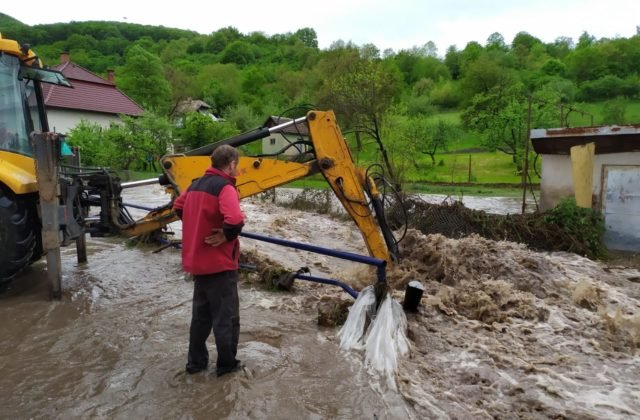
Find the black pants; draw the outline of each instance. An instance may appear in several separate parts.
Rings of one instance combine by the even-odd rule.
[[[207,367],[209,358],[206,341],[213,329],[217,350],[217,362],[216,366],[218,374],[228,372],[234,369],[238,362],[236,356],[239,337],[239,304],[237,284],[238,280],[238,271],[227,271],[210,275],[194,275],[194,288],[191,326],[187,370],[201,370]]]

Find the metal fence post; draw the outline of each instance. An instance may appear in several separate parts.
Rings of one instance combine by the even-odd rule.
[[[57,135],[53,133],[33,133],[32,138],[36,168],[36,173],[40,200],[42,229],[42,238],[43,248],[46,253],[47,267],[47,276],[51,285],[52,297],[60,300],[62,292],[61,258],[60,247],[59,206],[58,164],[57,160],[59,144]]]

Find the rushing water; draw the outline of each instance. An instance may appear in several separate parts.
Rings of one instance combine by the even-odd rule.
[[[32,265],[0,298],[0,418],[484,418],[499,417],[638,418],[640,414],[640,360],[636,349],[640,342],[640,290],[637,270],[606,267],[574,255],[536,253],[518,245],[473,239],[455,241],[436,236],[427,238],[416,235],[406,249],[403,263],[389,272],[390,279],[401,291],[403,282],[416,278],[428,285],[420,312],[408,317],[410,354],[398,360],[397,391],[382,378],[367,370],[362,353],[341,350],[337,329],[319,327],[316,322],[318,303],[327,296],[350,298],[335,287],[297,282],[293,293],[271,292],[245,281],[240,285],[241,333],[238,357],[246,364],[242,372],[218,378],[211,372],[191,376],[184,373],[187,346],[192,286],[180,270],[180,250],[168,249],[156,254],[153,246],[129,246],[120,238],[89,239],[89,264],[77,265],[73,246],[63,249],[63,296],[61,301],[50,301],[44,261]],[[245,230],[365,254],[362,237],[352,224],[327,217],[278,207],[256,199],[242,202],[248,220]],[[243,249],[253,249],[293,270],[307,265],[315,275],[369,283],[374,280],[353,263],[242,239]],[[127,202],[154,206],[167,201],[161,188],[147,187],[125,192]],[[174,223],[170,228],[180,237],[180,223]]]

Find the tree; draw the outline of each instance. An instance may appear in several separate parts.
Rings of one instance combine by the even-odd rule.
[[[208,115],[203,114],[196,112],[185,114],[183,126],[178,133],[182,144],[188,149],[194,149],[232,136],[239,133],[237,128],[230,123],[215,121]]]
[[[460,64],[461,68],[465,69],[466,68],[483,54],[484,50],[482,46],[476,41],[471,41],[466,44],[465,48],[461,51]]]
[[[506,68],[497,60],[492,56],[487,53],[482,53],[475,61],[467,64],[464,68],[464,76],[462,80],[463,91],[469,100],[476,94],[484,94],[496,87],[501,89],[514,83],[516,77],[511,69]]]
[[[157,56],[150,53],[138,45],[134,45],[127,51],[126,55],[125,64],[120,74],[118,85],[121,89],[147,110],[160,114],[165,115],[169,112],[172,92],[171,86],[164,76],[162,64]]]
[[[166,71],[166,77],[172,87],[172,101],[169,116],[173,117],[180,103],[187,98],[199,97],[200,90],[193,75],[187,72],[174,67],[169,67]]]
[[[522,31],[517,34],[512,41],[511,52],[516,58],[518,64],[520,68],[526,68],[528,64],[530,54],[536,45],[542,45],[542,42],[537,38],[533,36],[526,32]]]
[[[585,81],[598,79],[607,75],[607,59],[602,52],[602,51],[594,46],[595,47],[589,47],[577,48],[568,55],[566,60],[567,64],[568,73],[576,82],[580,83]]]
[[[217,54],[223,51],[229,43],[229,39],[227,37],[224,32],[219,31],[211,34],[205,42],[204,47],[205,51],[212,53]]]
[[[392,179],[395,179],[393,169],[384,146],[382,135],[385,115],[399,91],[399,76],[391,70],[381,61],[356,58],[345,72],[328,73],[328,77],[325,81],[327,89],[324,97],[320,98],[323,104],[330,105],[339,115],[344,116],[344,121],[349,121],[352,128],[369,136],[377,143],[383,160]],[[334,57],[339,59],[340,55]]]
[[[620,98],[620,97],[613,100],[607,101],[603,108],[603,114],[601,123],[605,125],[620,125],[625,124],[626,120],[625,116],[626,112],[627,105],[624,99]]]
[[[97,124],[83,121],[70,131],[68,140],[71,145],[80,147],[83,165],[96,166],[107,166],[119,169],[129,170],[133,167],[147,170],[149,165],[155,171],[157,170],[155,163],[158,158],[166,154],[172,138],[173,127],[167,119],[153,114],[148,113],[138,117],[122,117],[122,124],[114,124],[105,129]]]
[[[202,98],[207,103],[212,106],[216,115],[223,115],[225,109],[238,103],[239,102],[242,89],[241,84],[241,74],[237,67],[233,64],[213,64],[202,68],[197,78],[197,82],[200,87]]]
[[[430,156],[433,165],[435,165],[435,156],[438,151],[446,151],[452,139],[458,134],[458,129],[453,125],[442,120],[433,123],[423,118],[410,118],[402,130],[402,134],[409,148],[416,152]],[[414,165],[418,167],[415,158],[416,153],[412,153],[412,157],[414,161]]]
[[[487,38],[486,47],[487,51],[496,50],[505,52],[508,51],[508,47],[505,42],[504,38],[499,32],[494,32]]]
[[[447,50],[445,56],[444,62],[448,69],[453,80],[459,80],[461,73],[462,61],[462,57],[461,52],[458,51],[455,45],[451,45]]]
[[[360,50],[360,54],[363,59],[368,60],[376,59],[380,58],[380,51],[375,45],[371,43],[368,43],[363,45],[359,48]]]
[[[221,63],[234,63],[241,66],[253,63],[256,58],[255,50],[253,46],[245,41],[239,40],[231,43],[221,52]]]
[[[559,59],[564,59],[570,52],[575,46],[572,38],[563,36],[554,39],[556,40],[551,44],[547,44],[547,50],[550,56]]]
[[[576,49],[580,49],[589,47],[595,44],[596,40],[596,38],[588,33],[587,31],[583,31],[583,32],[579,38],[578,42],[576,46]]]
[[[315,30],[312,28],[305,27],[298,30],[293,35],[300,40],[306,47],[313,48],[318,48],[317,34]]]
[[[157,160],[168,152],[168,148],[172,140],[174,126],[167,118],[147,113],[139,117],[123,117],[123,125],[119,127],[121,131],[131,145],[131,149],[135,152],[135,157],[134,161],[138,161],[146,171],[150,165],[153,171],[157,171],[156,164]]]
[[[250,107],[244,104],[240,104],[227,109],[225,116],[225,120],[233,124],[236,128],[242,132],[246,132],[259,127],[264,120],[257,116]]]
[[[110,156],[116,152],[112,144],[106,142],[104,138],[103,128],[98,124],[90,122],[86,120],[83,120],[70,130],[66,139],[71,146],[75,146],[80,148],[82,163],[85,166],[109,166]]]
[[[437,57],[437,50],[438,50],[436,45],[433,41],[429,41],[422,46],[423,54],[423,55],[427,57]]]
[[[465,128],[476,131],[484,135],[483,145],[491,150],[497,150],[512,156],[512,160],[518,171],[522,170],[522,153],[527,135],[529,94],[521,83],[507,88],[496,87],[487,92],[475,96],[471,105],[462,113],[461,118]],[[559,125],[557,106],[559,99],[555,92],[542,90],[532,94],[532,111],[531,128],[543,128]]]

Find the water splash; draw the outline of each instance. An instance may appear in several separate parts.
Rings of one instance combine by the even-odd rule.
[[[375,294],[373,286],[369,286],[363,290],[350,310],[347,320],[338,334],[341,348],[348,350],[352,349],[365,351],[365,365],[386,376],[388,386],[392,389],[396,390],[395,373],[398,367],[398,359],[409,352],[410,345],[406,336],[407,322],[406,317],[400,305],[388,294],[381,303],[376,315],[375,308]]]

